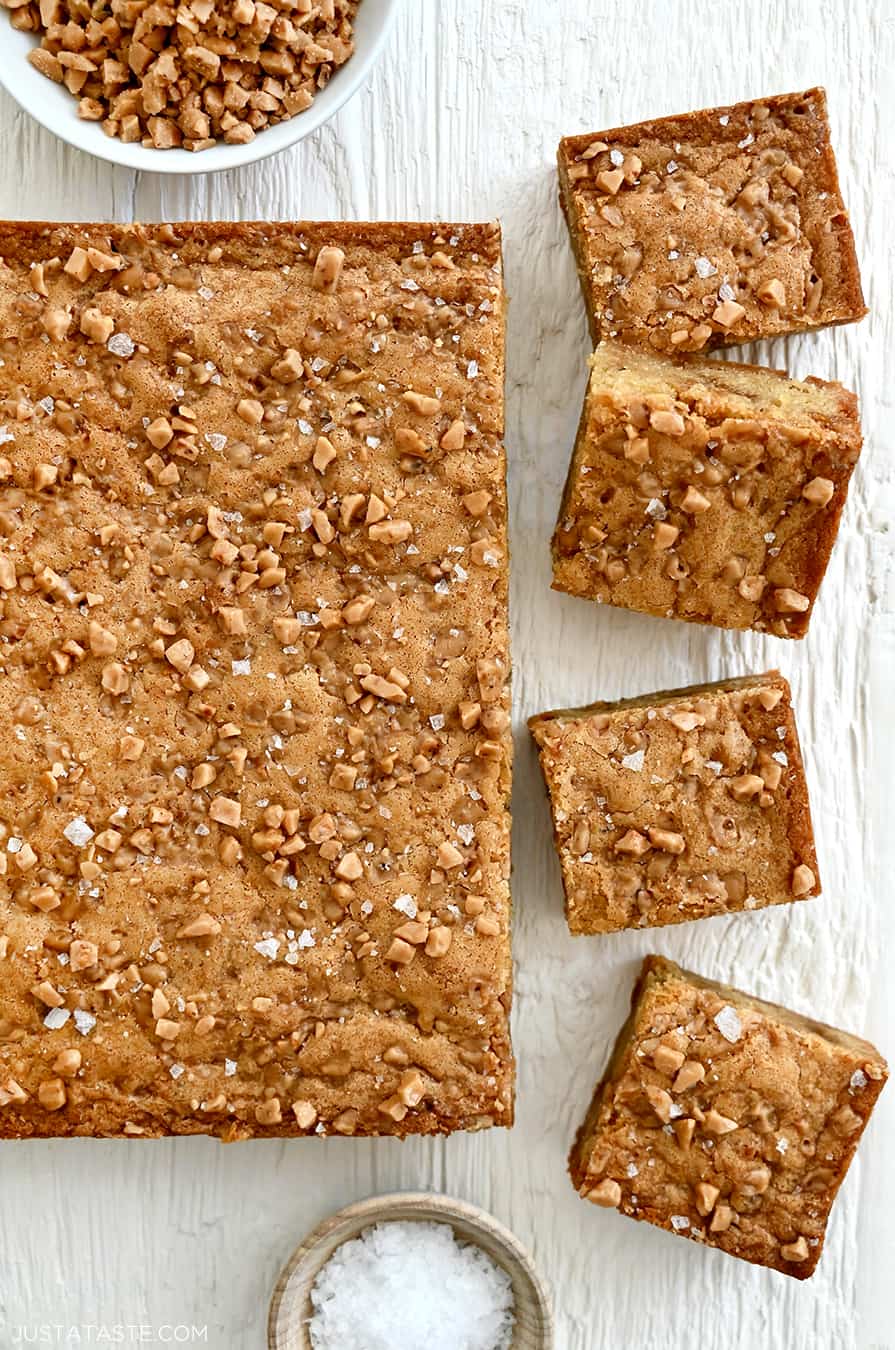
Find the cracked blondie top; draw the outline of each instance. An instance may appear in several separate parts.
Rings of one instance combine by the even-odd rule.
[[[820,891],[806,783],[787,680],[775,670],[771,673],[538,715],[529,720],[548,790],[570,929],[575,934],[611,932],[630,927],[657,926],[804,899]]]
[[[666,357],[614,341],[603,341],[591,359],[591,374],[552,547],[554,589],[659,616],[803,638],[837,533],[849,482],[862,445],[856,397],[839,384],[811,379],[795,382],[781,372],[716,360]]]
[[[505,467],[503,448],[503,300],[499,231],[492,225],[243,224],[138,225],[0,225],[0,774],[0,1135],[222,1135],[430,1133],[511,1122],[509,891],[509,742]]]
[[[683,970],[662,957],[647,957],[632,996],[632,1009],[569,1157],[572,1182],[584,1199],[802,1280],[812,1275],[821,1254],[830,1210],[888,1073],[885,1061],[870,1043]]]
[[[842,199],[830,139],[825,92],[820,88],[655,120],[602,132],[564,138],[558,152],[560,197],[568,222],[594,340],[614,335],[664,351],[696,351],[856,320],[866,314],[851,228]]]

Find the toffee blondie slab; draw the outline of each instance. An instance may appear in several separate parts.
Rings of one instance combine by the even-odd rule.
[[[632,1009],[569,1157],[571,1178],[579,1194],[593,1202],[802,1280],[812,1274],[821,1254],[830,1210],[887,1075],[886,1063],[870,1043],[685,971],[661,957],[647,957],[632,996]]]
[[[0,1135],[215,1134],[230,1139],[255,1135],[433,1133],[512,1122],[513,1068],[509,1038],[509,740],[505,464],[503,446],[504,317],[499,230],[494,226],[403,224],[195,224],[150,226],[0,225],[0,719],[3,793],[0,820]]]
[[[644,343],[662,351],[694,351],[856,320],[866,314],[851,228],[842,200],[830,138],[825,92],[820,88],[654,120],[598,133],[564,138],[558,152],[560,195],[570,230],[594,341],[603,335]]]
[[[788,682],[775,672],[534,716],[528,724],[537,745],[550,800],[570,930],[575,934],[602,933],[633,927],[659,926],[724,913],[762,908],[820,893],[807,790]]]
[[[717,360],[666,357],[614,341],[603,341],[591,358],[591,374],[553,542],[553,587],[561,591],[650,614],[798,638],[804,636],[836,536],[850,478],[862,445],[856,397],[837,383],[791,380],[780,372]]]

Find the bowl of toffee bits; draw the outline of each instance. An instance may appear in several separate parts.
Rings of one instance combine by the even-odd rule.
[[[25,111],[70,145],[129,168],[172,173],[216,172],[264,158],[301,140],[325,123],[362,86],[386,43],[400,0],[96,0],[88,7],[79,0],[0,0],[0,26],[10,24],[0,43],[0,82]]]

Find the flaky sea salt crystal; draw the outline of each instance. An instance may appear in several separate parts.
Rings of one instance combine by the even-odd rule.
[[[338,1247],[318,1275],[310,1294],[314,1313],[308,1328],[314,1350],[348,1350],[349,1346],[371,1350],[510,1350],[514,1328],[513,1293],[509,1276],[478,1246],[459,1242],[449,1224],[397,1221],[378,1224]]]
[[[254,944],[254,949],[260,954],[271,960],[275,960],[279,950],[280,943],[276,938],[270,937]]]
[[[625,768],[635,772],[640,772],[643,768],[645,752],[642,748],[623,757],[620,764]]]
[[[730,1043],[737,1043],[742,1033],[742,1026],[739,1016],[731,1006],[725,1005],[716,1015],[713,1020],[722,1036]]]
[[[398,911],[406,915],[407,918],[412,919],[416,918],[418,908],[415,900],[409,893],[405,893],[398,896],[393,903],[393,908]]]
[[[704,279],[716,274],[717,270],[708,258],[701,256],[697,256],[694,261],[694,266],[699,277]]]
[[[671,1215],[671,1224],[676,1231],[683,1231],[690,1227],[690,1221],[688,1217],[684,1215]]]
[[[73,1014],[75,1026],[79,1033],[85,1036],[91,1032],[96,1024],[96,1017],[92,1014],[84,1010],[76,1009]]]
[[[87,823],[83,816],[77,816],[64,828],[63,833],[72,845],[79,848],[86,846],[94,836],[94,831]]]
[[[44,1018],[44,1024],[48,1029],[53,1030],[59,1029],[66,1024],[71,1014],[67,1008],[60,1007],[50,1009]]]
[[[107,343],[107,348],[110,352],[123,358],[127,358],[131,357],[136,349],[133,341],[127,333],[120,332],[112,334]]]

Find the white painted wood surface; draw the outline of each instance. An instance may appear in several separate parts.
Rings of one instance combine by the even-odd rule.
[[[267,1301],[281,1263],[306,1231],[332,1209],[376,1191],[433,1187],[488,1207],[530,1245],[555,1294],[559,1350],[700,1346],[700,1350],[875,1350],[894,1346],[895,1089],[890,1085],[837,1204],[819,1273],[804,1286],[580,1203],[565,1177],[565,1155],[623,1011],[639,957],[654,948],[705,972],[872,1036],[894,1056],[895,1033],[883,957],[892,950],[895,776],[895,480],[891,450],[893,317],[891,241],[895,207],[891,138],[895,109],[895,6],[882,0],[407,0],[389,52],[368,88],[316,137],[277,159],[215,179],[167,180],[116,170],[63,147],[0,95],[0,215],[52,219],[311,218],[502,219],[510,300],[507,439],[511,474],[517,770],[514,801],[517,994],[513,1026],[520,1070],[516,1129],[442,1141],[305,1141],[222,1146],[210,1141],[0,1143],[0,1347],[41,1323],[77,1326],[84,1345],[96,1324],[205,1324],[214,1350],[251,1350],[262,1345]],[[581,398],[588,342],[572,259],[556,200],[553,156],[559,135],[819,83],[827,85],[846,200],[852,212],[872,314],[861,326],[790,340],[760,354],[798,373],[840,378],[861,391],[867,442],[809,639],[799,645],[612,612],[549,592],[548,544]],[[523,718],[538,708],[763,669],[778,664],[793,683],[811,783],[825,895],[807,904],[645,933],[573,940],[565,933],[546,805]]]

